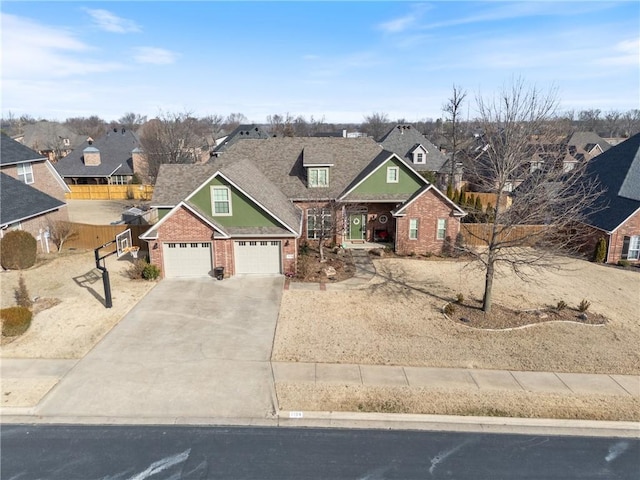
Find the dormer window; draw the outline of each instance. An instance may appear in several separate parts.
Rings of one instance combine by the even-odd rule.
[[[310,188],[329,187],[329,167],[316,167],[314,168],[308,168],[308,187]]]
[[[426,155],[427,151],[422,145],[418,145],[413,151],[412,153],[413,157],[413,163],[416,164],[425,164],[426,162]]]
[[[66,146],[70,146],[70,139],[66,138],[64,138],[63,141],[63,145]]]

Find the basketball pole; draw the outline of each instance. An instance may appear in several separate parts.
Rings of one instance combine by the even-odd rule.
[[[118,252],[114,251],[110,252],[103,256],[100,256],[100,250],[116,242],[114,240],[106,243],[94,249],[94,253],[96,265],[96,268],[102,272],[102,276],[105,294],[105,308],[112,308],[112,300],[110,280],[109,273],[106,267],[106,262],[104,266],[100,265],[100,261]]]

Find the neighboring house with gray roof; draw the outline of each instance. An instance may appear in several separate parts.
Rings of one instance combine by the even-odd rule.
[[[435,177],[437,186],[441,188],[446,186],[450,173],[450,169],[447,156],[441,152],[438,148],[413,126],[408,124],[399,124],[391,128],[379,141],[384,149],[395,153],[406,161],[417,171],[423,174],[429,173]],[[460,168],[457,168],[457,175],[461,174]]]
[[[65,196],[69,189],[47,158],[3,134],[0,137],[0,170],[2,178],[0,188],[1,203],[0,214],[0,236],[4,234],[7,230],[18,229],[27,231],[37,238],[41,239],[40,245],[47,252],[44,235],[50,223],[58,220],[69,221],[68,213],[66,207]]]
[[[620,260],[627,260],[636,263],[640,262],[640,133],[596,156],[587,165],[585,175],[587,179],[596,179],[605,191],[588,214],[587,223],[592,229],[592,242],[589,248],[592,248],[599,238],[604,238],[607,242],[607,250],[606,263],[616,263]]]
[[[148,241],[151,262],[159,266],[166,277],[211,275],[215,267],[224,267],[226,275],[247,274],[282,274],[296,272],[299,242],[328,239],[339,244],[366,245],[383,242],[402,254],[440,252],[446,240],[455,238],[463,212],[401,157],[384,149],[371,138],[321,138],[315,137],[248,139],[234,144],[221,156],[204,165],[161,165],[150,206],[158,209],[159,222],[139,238]],[[332,233],[326,236],[329,225]]]
[[[66,183],[70,185],[98,185],[113,184],[122,185],[131,183],[134,173],[142,171],[145,164],[143,155],[138,137],[133,131],[122,128],[112,128],[103,136],[94,141],[90,139],[85,142],[67,156],[59,160],[55,167],[59,174],[64,178]]]
[[[88,137],[80,135],[69,128],[57,122],[44,121],[40,121],[33,124],[25,125],[23,134],[14,138],[15,140],[47,157],[52,163],[56,163],[59,159],[67,155],[83,143]]]
[[[235,128],[232,132],[218,140],[217,144],[211,152],[211,156],[217,157],[224,153],[224,152],[238,141],[248,139],[266,139],[272,137],[268,133],[259,126],[255,124],[243,124]]]

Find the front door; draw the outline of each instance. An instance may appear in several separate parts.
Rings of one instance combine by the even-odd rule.
[[[365,240],[366,224],[366,213],[351,213],[349,216],[350,233],[349,240]]]

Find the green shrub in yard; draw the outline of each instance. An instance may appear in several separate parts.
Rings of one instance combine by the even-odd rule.
[[[19,280],[18,286],[15,290],[14,294],[17,305],[23,307],[28,308],[32,308],[33,302],[30,297],[24,278],[21,274]]]
[[[142,277],[147,280],[156,280],[160,275],[160,270],[156,265],[152,264],[147,264],[144,268],[142,273]]]
[[[606,241],[604,238],[600,238],[596,244],[593,260],[596,263],[604,263],[606,258]]]
[[[618,266],[625,267],[625,268],[630,266],[631,264],[631,262],[627,260],[622,259],[617,262],[617,264]]]
[[[0,317],[2,325],[2,335],[4,336],[11,337],[20,335],[27,331],[31,323],[32,317],[32,312],[27,308],[19,306],[0,309]]]
[[[37,255],[37,242],[31,234],[22,230],[15,230],[6,233],[0,242],[0,263],[2,267],[8,270],[17,270],[29,268],[35,264]]]

